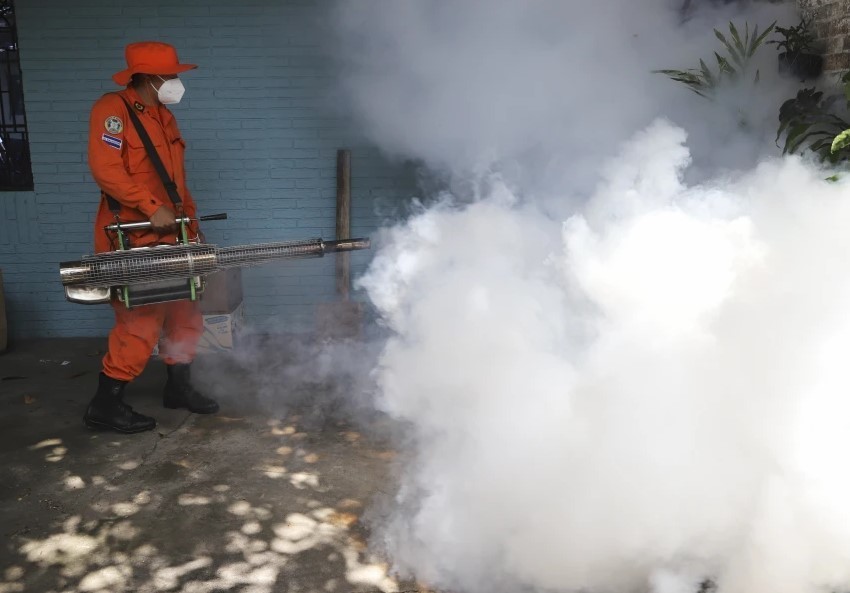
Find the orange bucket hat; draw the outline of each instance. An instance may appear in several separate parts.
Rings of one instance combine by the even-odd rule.
[[[126,86],[130,81],[133,74],[141,73],[159,75],[171,75],[197,68],[196,64],[179,64],[176,51],[172,45],[166,43],[149,41],[128,44],[125,50],[125,56],[128,68],[113,75],[112,79],[119,85]]]

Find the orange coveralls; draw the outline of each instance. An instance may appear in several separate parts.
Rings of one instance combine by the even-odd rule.
[[[196,205],[186,186],[184,159],[185,144],[174,117],[165,106],[145,106],[134,90],[129,87],[122,91],[105,95],[93,105],[89,125],[88,158],[92,174],[102,193],[94,231],[95,252],[101,252],[115,249],[103,228],[115,218],[104,194],[112,196],[121,206],[118,216],[122,222],[146,221],[161,206],[166,205],[177,211],[146,152],[139,136],[129,118],[127,107],[118,95],[122,95],[134,109],[149,135],[166,169],[177,186],[185,216],[196,217]],[[194,357],[197,343],[203,330],[203,319],[196,302],[184,301],[148,305],[127,309],[123,303],[112,301],[116,322],[109,336],[109,349],[103,360],[103,372],[113,379],[131,381],[143,371],[164,329],[161,354],[167,364],[190,363]],[[177,240],[176,233],[161,235],[150,229],[129,233],[131,247],[138,247],[161,243],[174,244]],[[197,226],[192,224],[192,232],[197,234]]]

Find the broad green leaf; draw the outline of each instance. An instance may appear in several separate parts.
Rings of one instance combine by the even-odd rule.
[[[789,153],[794,153],[798,151],[805,142],[811,138],[825,137],[828,139],[830,135],[821,130],[815,130],[797,137],[789,148]]]
[[[849,146],[850,146],[850,129],[846,129],[834,138],[831,144],[830,148],[830,152],[834,154],[835,153]]]
[[[797,139],[803,136],[812,127],[807,124],[796,124],[790,128],[786,137],[785,145],[782,153],[792,153],[795,151],[790,148],[794,146]]]
[[[775,142],[778,147],[779,145],[779,140],[785,130],[789,126],[789,122],[782,122],[778,130],[775,138]]]
[[[838,116],[833,114],[827,114],[827,118],[831,120],[834,124],[838,124],[841,128],[842,132],[845,129],[850,128],[850,123],[849,123]]]
[[[824,153],[824,156],[831,153],[832,138],[827,137],[821,140],[816,141],[810,145],[809,149],[817,153]]]

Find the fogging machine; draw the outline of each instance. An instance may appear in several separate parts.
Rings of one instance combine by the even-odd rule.
[[[331,241],[316,239],[222,247],[189,240],[188,225],[194,220],[205,221],[226,219],[227,215],[223,213],[198,218],[178,217],[175,222],[180,228],[178,244],[131,248],[127,232],[152,228],[149,221],[124,223],[117,221],[104,227],[117,250],[85,256],[80,260],[60,262],[60,275],[67,299],[72,302],[84,304],[106,303],[117,297],[128,309],[137,306],[181,300],[197,300],[204,289],[205,276],[220,270],[233,267],[247,267],[285,259],[324,257],[324,254],[366,249],[370,247],[369,237]]]

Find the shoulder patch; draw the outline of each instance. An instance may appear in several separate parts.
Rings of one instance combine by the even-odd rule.
[[[112,147],[120,150],[124,141],[120,138],[104,133],[102,137],[103,142]]]
[[[141,103],[139,101],[135,101],[134,104],[135,109],[140,112],[144,112],[145,110],[145,106]]]
[[[111,134],[120,134],[123,130],[123,122],[121,118],[113,115],[107,118],[104,123],[105,129]]]

